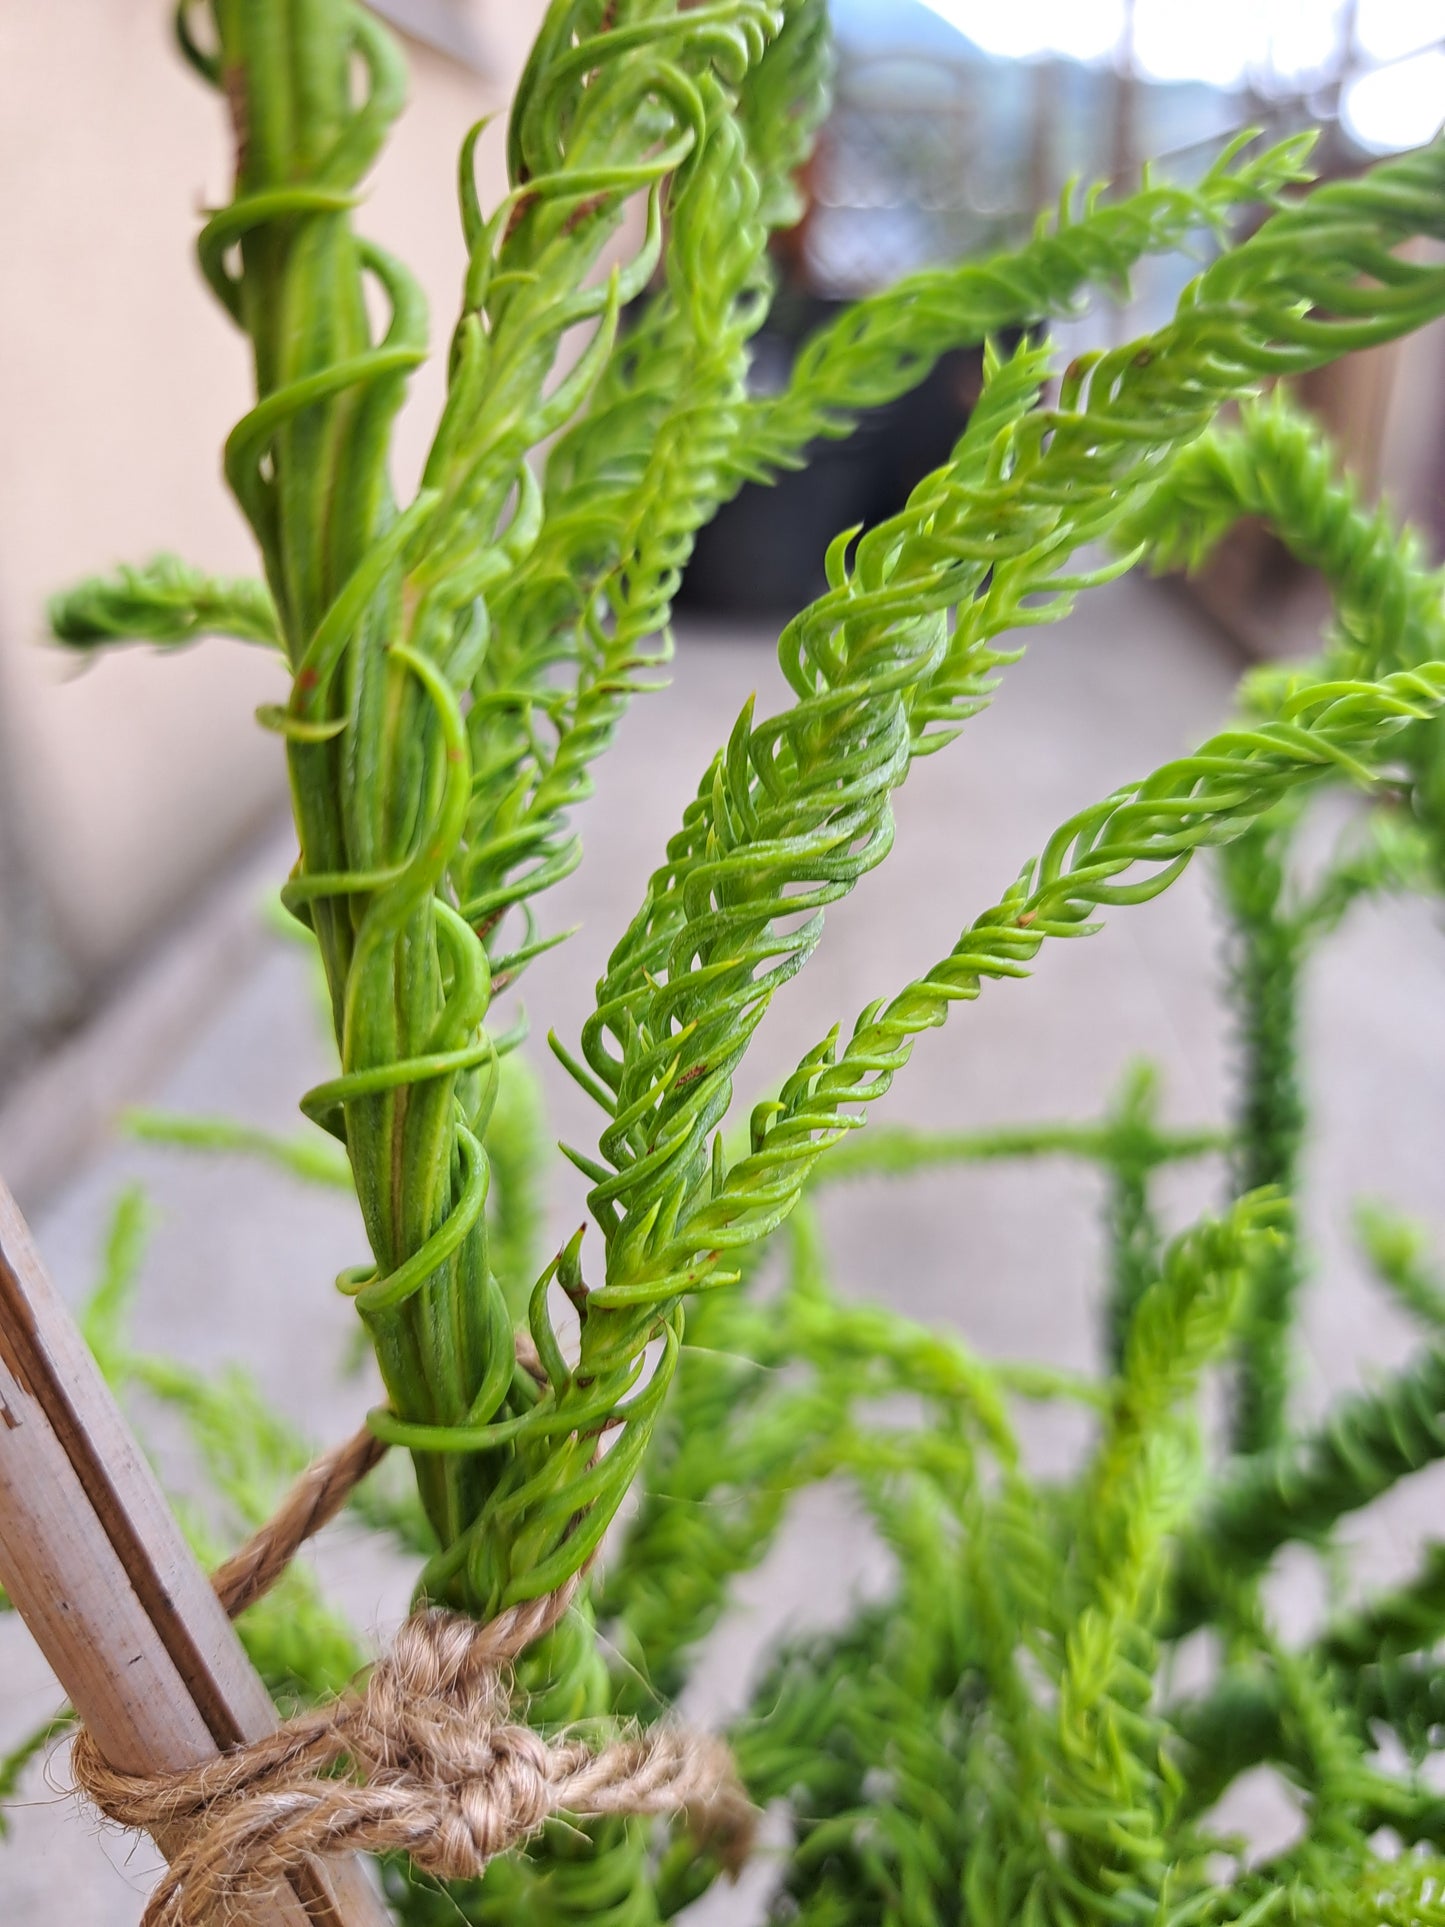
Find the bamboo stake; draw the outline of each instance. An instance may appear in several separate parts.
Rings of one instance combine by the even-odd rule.
[[[109,1763],[125,1773],[173,1772],[273,1730],[276,1713],[205,1575],[189,1551],[172,1512],[61,1298],[45,1274],[14,1199],[0,1181],[0,1580]],[[248,1911],[248,1927],[384,1927],[390,1917],[355,1859],[312,1865],[292,1878],[291,1889]]]

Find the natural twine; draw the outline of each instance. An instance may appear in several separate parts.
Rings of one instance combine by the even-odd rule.
[[[565,1615],[581,1582],[576,1576],[554,1593],[507,1609],[485,1625],[434,1607],[415,1612],[365,1681],[333,1703],[305,1711],[262,1738],[176,1773],[128,1776],[111,1768],[83,1728],[74,1743],[72,1765],[78,1788],[108,1819],[168,1837],[170,1864],[143,1917],[142,1927],[200,1927],[281,1884],[310,1857],[348,1851],[406,1852],[418,1867],[446,1880],[478,1876],[493,1857],[524,1842],[547,1818],[683,1814],[733,1872],[746,1857],[755,1817],[722,1741],[661,1724],[596,1750],[577,1738],[550,1741],[511,1719],[510,1663]],[[214,1587],[232,1618],[274,1585],[303,1541],[329,1520],[386,1449],[365,1430],[307,1470],[269,1523],[213,1576]]]

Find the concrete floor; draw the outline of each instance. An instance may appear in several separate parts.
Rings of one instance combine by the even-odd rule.
[[[749,1068],[745,1102],[824,1032],[935,960],[1069,813],[1208,734],[1224,713],[1238,666],[1216,636],[1161,589],[1133,580],[1089,596],[1069,623],[1039,633],[994,703],[952,750],[918,767],[898,800],[898,844],[890,861],[833,914],[823,948],[803,980],[780,994]],[[32,1216],[42,1251],[72,1299],[86,1291],[109,1201],[133,1177],[147,1185],[158,1218],[136,1323],[139,1338],[198,1363],[240,1358],[319,1442],[339,1438],[355,1423],[367,1394],[332,1371],[351,1317],[328,1280],[363,1252],[353,1207],[261,1171],[113,1143],[79,1163]],[[1227,1101],[1229,1049],[1218,997],[1219,930],[1202,867],[1154,906],[1115,912],[1102,935],[1043,954],[1033,982],[993,986],[922,1044],[887,1106],[897,1121],[962,1126],[1097,1114],[1130,1058],[1146,1053],[1163,1067],[1168,1114],[1179,1122],[1220,1119]],[[1445,946],[1427,909],[1411,902],[1366,908],[1324,956],[1310,984],[1308,1010],[1317,1106],[1308,1191],[1320,1275],[1308,1306],[1306,1407],[1404,1349],[1403,1329],[1360,1289],[1347,1245],[1350,1200],[1367,1191],[1442,1223],[1437,1149],[1445,1129]],[[828,1202],[839,1273],[849,1287],[960,1328],[982,1352],[1078,1364],[1092,1357],[1099,1248],[1096,1190],[1086,1173],[1047,1167],[953,1171],[894,1185],[858,1184]],[[768,636],[692,626],[683,637],[673,686],[632,713],[583,822],[588,860],[549,908],[553,927],[580,921],[581,933],[534,968],[526,987],[533,1032],[575,1038],[599,969],[711,752],[752,689],[767,710],[781,694]],[[280,939],[257,944],[184,1041],[133,1079],[132,1099],[291,1127],[298,1093],[326,1068],[302,956]],[[106,1834],[36,1772],[0,1857],[0,1918],[63,1917],[69,1927],[134,1927],[155,1860],[151,1850]],[[877,1555],[857,1549],[842,1504],[825,1495],[802,1508],[786,1549],[749,1581],[688,1710],[714,1718],[742,1698],[748,1669],[768,1632],[876,1580]],[[404,1611],[408,1577],[340,1525],[317,1551],[326,1577],[359,1624],[381,1637]],[[53,1705],[56,1690],[14,1618],[0,1621],[0,1746]],[[1397,1494],[1361,1542],[1358,1564],[1379,1579],[1396,1572],[1443,1491],[1428,1474]],[[597,1130],[586,1101],[538,1051],[558,1135],[585,1145]],[[559,1160],[553,1207],[558,1230],[580,1222],[582,1185]],[[1060,1461],[1076,1441],[1048,1426],[1033,1441],[1040,1461]],[[1287,1591],[1292,1624],[1318,1610],[1308,1573]],[[1174,1188],[1181,1217],[1209,1193],[1203,1170]],[[754,1903],[736,1897],[726,1913],[746,1919]]]

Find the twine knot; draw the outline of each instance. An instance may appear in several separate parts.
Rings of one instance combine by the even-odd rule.
[[[512,1718],[511,1662],[564,1615],[581,1581],[575,1577],[555,1593],[508,1609],[484,1625],[436,1607],[415,1612],[364,1682],[330,1704],[307,1710],[258,1740],[175,1773],[127,1776],[110,1767],[83,1729],[73,1745],[72,1768],[79,1790],[112,1821],[163,1837],[170,1866],[144,1912],[142,1927],[194,1927],[238,1913],[243,1903],[276,1888],[312,1857],[352,1851],[407,1854],[418,1867],[443,1879],[477,1877],[495,1856],[523,1843],[549,1818],[681,1814],[734,1873],[748,1852],[755,1816],[723,1742],[663,1724],[595,1748],[575,1735],[549,1739]],[[338,1454],[307,1475],[309,1495],[282,1506],[283,1538],[313,1529],[343,1483]],[[215,1581],[226,1602],[257,1597],[254,1577],[264,1569],[270,1581],[284,1565],[274,1544],[260,1557],[249,1547],[231,1565],[246,1572],[244,1587]],[[349,1470],[356,1473],[367,1455],[352,1443]],[[324,1483],[328,1504],[315,1503]]]
[[[736,1866],[749,1845],[753,1815],[725,1745],[663,1724],[595,1750],[577,1737],[550,1740],[511,1719],[506,1667],[512,1657],[562,1614],[576,1582],[561,1593],[513,1610],[484,1626],[435,1608],[413,1614],[364,1684],[333,1703],[301,1714],[258,1741],[178,1773],[152,1776],[120,1775],[104,1761],[85,1732],[76,1739],[72,1766],[79,1787],[105,1815],[125,1826],[180,1835],[166,1875],[147,1907],[142,1927],[194,1927],[278,1886],[308,1858],[338,1852],[406,1852],[417,1866],[444,1879],[476,1878],[496,1855],[520,1845],[554,1814],[584,1817],[685,1814],[727,1863]]]

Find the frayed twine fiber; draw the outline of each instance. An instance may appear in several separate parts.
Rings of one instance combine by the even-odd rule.
[[[303,1712],[261,1739],[174,1774],[130,1776],[112,1770],[83,1729],[71,1758],[77,1787],[107,1818],[177,1840],[166,1875],[146,1907],[142,1927],[193,1927],[239,1915],[244,1902],[278,1886],[308,1858],[349,1851],[406,1852],[418,1867],[445,1880],[478,1876],[493,1857],[524,1842],[547,1818],[681,1814],[734,1872],[746,1857],[756,1817],[723,1741],[661,1724],[596,1750],[579,1739],[549,1740],[511,1719],[510,1663],[564,1616],[581,1581],[575,1578],[551,1595],[510,1608],[485,1625],[437,1608],[414,1613],[364,1682],[335,1702]],[[275,1582],[301,1543],[329,1519],[381,1454],[375,1439],[364,1432],[309,1469],[269,1524],[214,1576],[215,1588],[233,1617]]]

